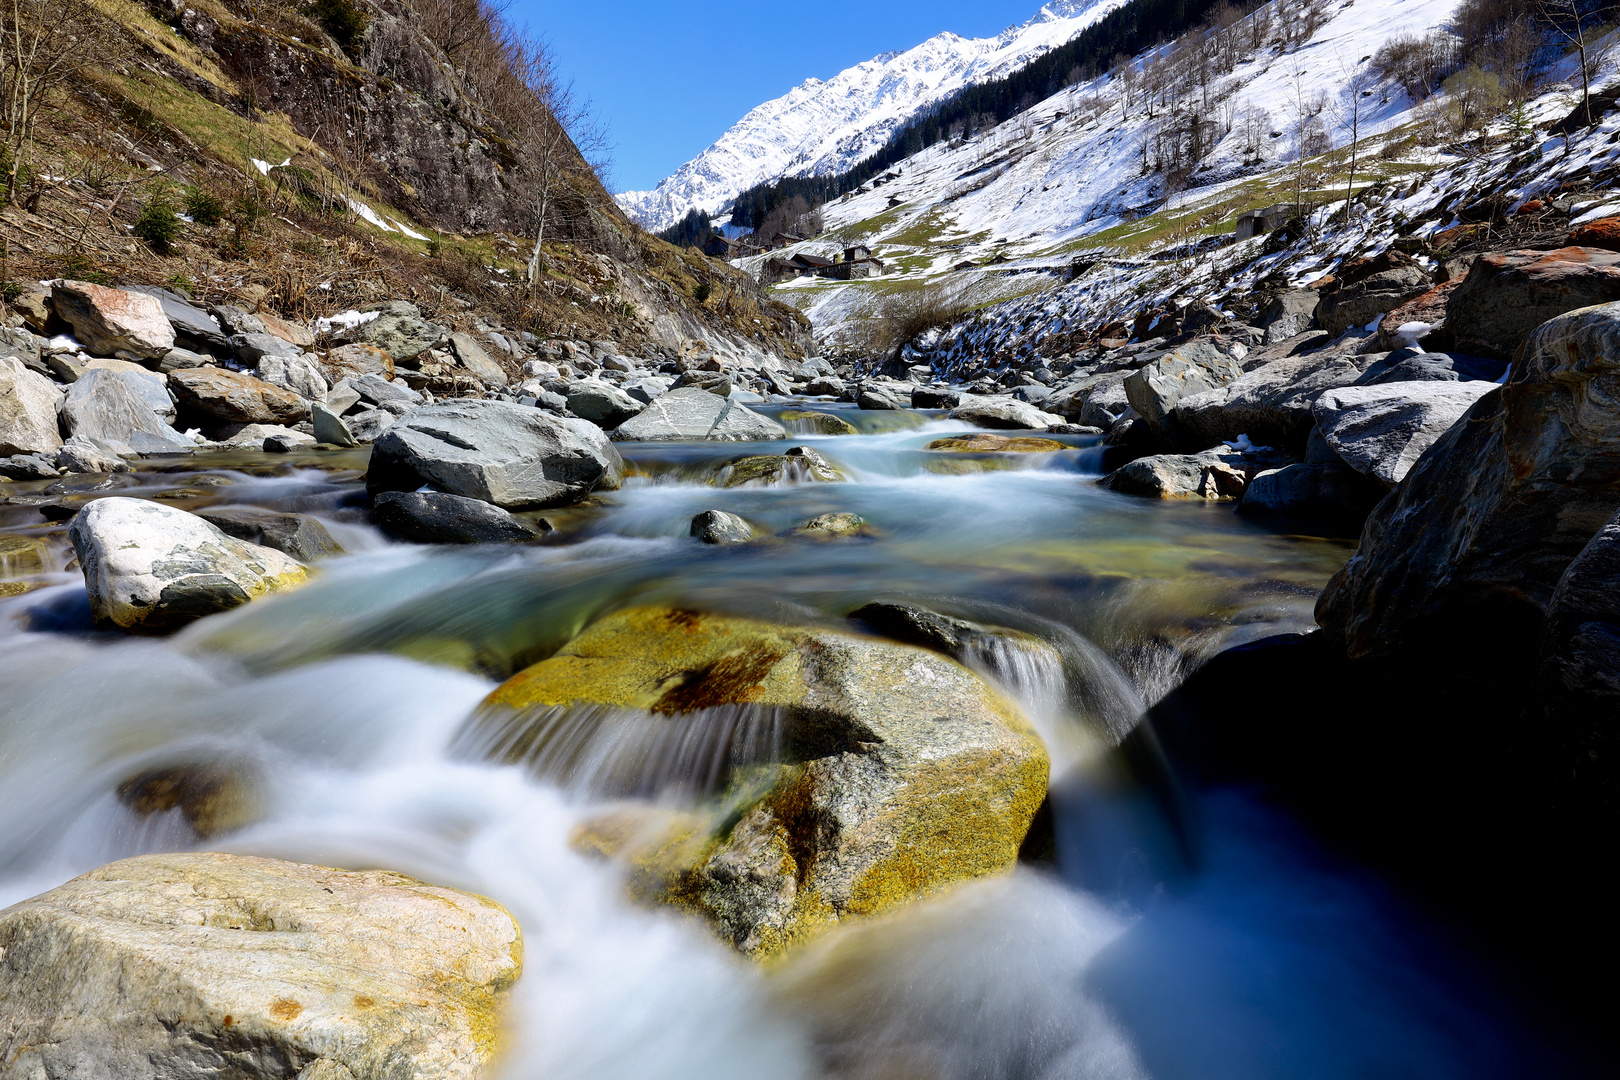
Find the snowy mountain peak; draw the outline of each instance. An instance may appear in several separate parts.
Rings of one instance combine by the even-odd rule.
[[[827,79],[809,78],[781,97],[756,107],[696,158],[681,167],[654,190],[619,194],[618,202],[647,229],[659,230],[676,223],[692,208],[721,213],[740,192],[759,183],[785,176],[825,175],[842,171],[884,146],[896,130],[921,111],[966,86],[1004,76],[1057,47],[1119,6],[1125,0],[1051,0],[1030,20],[991,38],[971,39],[945,31],[908,50],[881,54]]]

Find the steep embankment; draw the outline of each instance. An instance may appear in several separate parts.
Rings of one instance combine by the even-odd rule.
[[[404,295],[442,319],[484,317],[544,337],[601,338],[673,349],[690,338],[708,339],[735,354],[802,354],[807,325],[799,315],[767,299],[744,274],[647,236],[625,217],[570,142],[545,162],[522,135],[521,50],[501,42],[502,29],[468,3],[328,2],[304,5],[253,5],[209,0],[193,5],[107,1],[98,7],[111,26],[107,56],[52,98],[21,171],[19,192],[0,215],[11,279],[70,277],[176,285],[209,300],[266,300],[284,315],[307,318]],[[538,282],[524,280],[544,200],[547,238]],[[148,226],[167,207],[185,215],[161,236]]]

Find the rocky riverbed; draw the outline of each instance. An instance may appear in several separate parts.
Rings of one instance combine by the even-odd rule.
[[[268,1077],[474,1076],[491,1063],[528,1076],[1151,1076],[1384,1074],[1421,1059],[1429,1076],[1521,1076],[1528,1062],[1582,1057],[1540,1029],[1516,994],[1479,986],[1468,944],[1411,952],[1431,916],[1294,824],[1352,820],[1355,786],[1433,770],[1442,741],[1415,737],[1402,772],[1345,739],[1349,710],[1422,676],[1409,659],[1438,633],[1463,660],[1470,626],[1512,645],[1488,665],[1501,688],[1546,679],[1558,753],[1601,761],[1609,519],[1605,375],[1620,314],[1606,306],[1557,316],[1527,335],[1506,387],[1446,354],[1370,349],[1366,333],[1313,347],[1296,331],[1240,349],[1231,327],[1125,346],[1051,394],[724,356],[698,342],[669,354],[436,328],[399,301],[318,327],[143,293],[57,283],[9,330],[0,491],[0,905],[2,1075],[93,1074],[136,1052],[163,1077],[182,1067]],[[1605,773],[1592,767],[1574,788],[1533,788],[1601,802]]]

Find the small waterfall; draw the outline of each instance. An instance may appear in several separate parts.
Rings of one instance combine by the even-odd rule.
[[[497,761],[522,765],[538,778],[549,781],[581,797],[704,797],[723,789],[737,769],[780,761],[784,723],[783,709],[749,705],[724,706],[671,715],[603,705],[572,705],[527,710],[487,709],[475,716],[456,739],[452,752],[463,759]]]

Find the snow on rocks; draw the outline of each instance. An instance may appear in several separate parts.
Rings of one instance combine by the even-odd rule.
[[[75,516],[68,532],[84,573],[93,618],[98,625],[142,633],[162,633],[213,613],[233,608],[269,592],[300,584],[308,574],[303,564],[280,552],[233,539],[211,524],[188,512],[142,499],[115,497],[91,501]]]

